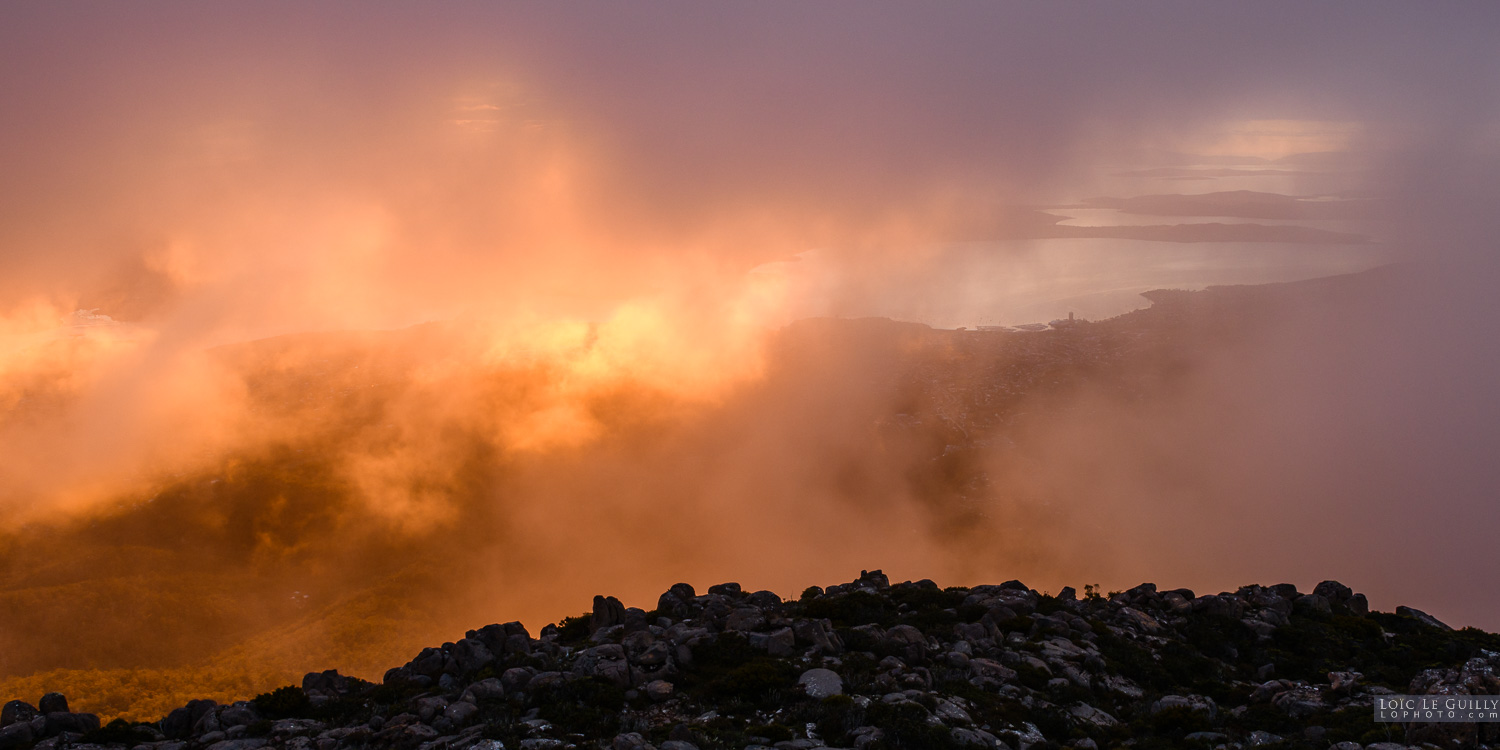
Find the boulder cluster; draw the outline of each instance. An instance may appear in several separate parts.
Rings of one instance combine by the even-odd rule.
[[[12,700],[0,718],[0,750],[339,750],[356,747],[407,750],[548,750],[555,749],[662,750],[852,748],[856,750],[974,748],[1018,750],[1117,747],[1296,747],[1386,750],[1413,744],[1454,748],[1491,742],[1484,726],[1376,724],[1371,701],[1384,693],[1500,695],[1500,636],[1472,629],[1454,630],[1421,611],[1370,612],[1366,598],[1331,580],[1304,594],[1288,583],[1207,595],[1146,584],[1107,596],[1065,588],[1054,597],[1017,582],[945,589],[928,580],[893,584],[879,571],[866,571],[855,582],[807,590],[795,601],[725,582],[700,595],[690,584],[673,585],[650,612],[597,596],[589,613],[531,633],[519,622],[490,625],[420,653],[375,684],[330,671],[310,673],[297,685],[228,705],[197,699],[152,723],[117,720],[101,727],[97,716],[69,712],[62,695],[45,695],[37,706]]]

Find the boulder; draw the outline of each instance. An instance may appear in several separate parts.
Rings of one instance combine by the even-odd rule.
[[[0,728],[6,727],[16,723],[27,723],[40,714],[38,709],[30,704],[19,700],[12,700],[0,708]]]
[[[679,583],[674,585],[660,596],[657,603],[657,610],[680,618],[686,615],[691,609],[696,593],[691,584]]]
[[[1119,719],[1109,712],[1086,703],[1081,702],[1068,708],[1068,713],[1078,720],[1087,723],[1092,724],[1099,729],[1107,729],[1119,723]]]
[[[829,620],[804,620],[798,619],[793,626],[794,636],[798,642],[805,646],[809,646],[824,654],[837,654],[843,650],[842,642],[835,632]]]
[[[461,674],[469,674],[491,664],[495,658],[492,652],[481,639],[465,637],[455,644],[452,655]]]
[[[733,610],[725,620],[724,629],[732,631],[747,632],[758,630],[767,622],[760,609],[745,607]]]
[[[1451,631],[1453,628],[1434,617],[1420,610],[1414,608],[1403,606],[1397,606],[1395,614],[1408,617],[1415,619],[1423,624],[1443,630]]]
[[[740,584],[736,582],[726,582],[710,586],[708,590],[709,594],[717,595],[727,597],[732,599],[742,596],[742,590]]]
[[[45,721],[42,735],[48,737],[53,737],[66,732],[74,732],[83,734],[97,730],[101,727],[98,715],[87,713],[54,712],[45,714]]]
[[[1293,601],[1301,595],[1294,584],[1282,583],[1266,587],[1271,591],[1282,598]]]
[[[1171,709],[1184,709],[1204,714],[1211,718],[1217,715],[1217,707],[1214,701],[1209,697],[1200,695],[1166,695],[1154,702],[1151,707],[1151,713],[1155,714]]]
[[[779,607],[783,604],[781,597],[773,592],[766,590],[760,590],[750,594],[745,600],[753,606],[763,609],[773,609]]]
[[[352,681],[349,677],[341,675],[337,670],[328,670],[321,672],[312,672],[305,675],[302,681],[302,691],[309,696],[319,695],[336,696],[348,693],[357,681]]]
[[[1323,710],[1325,706],[1322,690],[1315,686],[1303,685],[1291,688],[1278,694],[1272,698],[1272,704],[1290,717],[1299,719],[1308,717]]]
[[[1301,596],[1294,600],[1294,607],[1307,611],[1325,614],[1331,613],[1332,609],[1330,601],[1324,596],[1317,594],[1310,594]]]
[[[951,734],[954,741],[963,746],[970,747],[988,748],[1005,747],[994,735],[982,729],[960,727],[954,729]]]
[[[1363,615],[1368,614],[1369,610],[1368,600],[1364,594],[1360,593],[1354,593],[1345,603],[1352,614]]]
[[[1362,673],[1350,671],[1335,671],[1328,674],[1330,685],[1329,691],[1338,694],[1351,695],[1357,690],[1359,680],[1363,677]]]
[[[443,716],[453,723],[457,727],[466,726],[476,717],[479,711],[478,707],[471,702],[461,701],[448,705],[443,712]]]
[[[21,721],[12,723],[0,728],[0,750],[13,750],[31,746],[35,737],[29,721]]]
[[[612,750],[642,750],[651,747],[646,740],[641,734],[634,732],[618,734],[613,740],[611,744]]]
[[[654,680],[647,683],[644,687],[644,692],[648,699],[654,702],[660,702],[666,700],[671,697],[674,691],[674,684],[665,680]]]
[[[251,703],[245,702],[238,702],[225,708],[218,718],[222,727],[246,726],[256,723],[261,718]]]
[[[798,683],[809,697],[820,699],[842,694],[843,688],[842,678],[834,671],[823,668],[815,668],[804,671],[799,678]]]
[[[191,733],[194,726],[217,705],[214,700],[191,700],[186,706],[173,710],[161,721],[161,730],[163,734],[172,739],[186,739]]]
[[[772,656],[788,656],[793,653],[795,642],[793,631],[788,627],[784,627],[765,633],[749,633],[749,642],[751,646],[765,651]]]
[[[970,659],[968,666],[970,670],[976,677],[992,679],[1001,682],[1013,682],[1017,677],[1017,671],[988,658],[976,657]]]
[[[429,647],[423,649],[406,667],[412,674],[425,676],[434,679],[443,672],[448,658],[442,649]]]
[[[590,631],[596,633],[601,630],[616,625],[623,625],[625,621],[625,608],[622,602],[613,596],[596,595],[593,600],[592,614],[590,621]]]
[[[513,667],[505,671],[500,678],[504,691],[508,693],[523,689],[536,673],[535,669],[523,667]]]
[[[1315,586],[1313,593],[1324,597],[1332,603],[1343,603],[1353,596],[1353,591],[1347,586],[1334,580],[1327,580],[1321,582]]]

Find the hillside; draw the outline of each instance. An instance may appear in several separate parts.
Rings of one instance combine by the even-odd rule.
[[[471,335],[460,325],[435,324],[395,332],[293,336],[226,347],[217,354],[240,372],[259,440],[188,473],[152,477],[93,513],[7,529],[0,539],[0,693],[68,692],[81,710],[145,721],[195,696],[227,702],[264,692],[318,666],[373,680],[410,650],[502,613],[536,627],[563,615],[592,590],[614,590],[626,601],[645,601],[670,580],[713,580],[751,570],[760,586],[791,592],[878,553],[972,582],[1002,573],[1034,580],[1095,580],[1114,558],[1140,548],[1090,496],[1118,491],[1069,466],[1112,451],[1133,462],[1136,437],[1100,446],[1108,413],[1122,412],[1173,440],[1179,395],[1226,355],[1237,368],[1257,351],[1251,344],[1286,331],[1288,323],[1339,328],[1345,318],[1366,315],[1370,293],[1400,293],[1390,270],[1313,282],[1149,294],[1152,306],[1120,317],[1034,333],[950,331],[880,319],[800,321],[767,339],[763,375],[714,402],[678,408],[644,387],[591,394],[585,407],[601,427],[592,443],[545,452],[504,450],[489,437],[527,410],[550,376],[521,366],[476,366]],[[778,555],[768,558],[764,540],[777,540]]]
[[[685,583],[672,586],[649,612],[597,595],[591,612],[543,628],[535,637],[519,622],[490,625],[421,652],[374,685],[330,671],[309,673],[300,682],[230,706],[195,700],[155,722],[100,724],[92,714],[69,714],[62,696],[43,696],[44,715],[26,703],[7,703],[0,748],[184,750],[400,748],[496,750],[506,748],[716,749],[833,747],[883,749],[1110,747],[1401,747],[1382,743],[1431,743],[1443,747],[1476,736],[1473,725],[1394,725],[1373,723],[1371,700],[1390,693],[1500,694],[1500,635],[1469,629],[1456,631],[1420,611],[1370,612],[1364,596],[1330,580],[1305,593],[1288,584],[1247,586],[1214,595],[1144,584],[1123,592],[1049,595],[1018,583],[944,588],[929,580],[891,584],[880,571],[866,571],[851,583],[808,589],[795,601],[725,582],[701,594]]]

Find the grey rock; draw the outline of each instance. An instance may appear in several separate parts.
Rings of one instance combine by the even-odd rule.
[[[272,722],[271,731],[274,736],[281,737],[312,734],[322,731],[325,725],[321,722],[310,719],[283,719]]]
[[[754,631],[764,626],[766,621],[762,612],[758,609],[745,607],[737,609],[731,612],[725,621],[724,628],[731,631],[746,632]]]
[[[690,742],[679,740],[666,740],[659,746],[659,750],[699,750],[698,746]]]
[[[480,711],[475,704],[468,702],[460,701],[447,706],[442,715],[453,723],[455,727],[467,726],[477,715]]]
[[[793,653],[795,642],[795,637],[790,627],[785,627],[765,633],[751,633],[748,638],[751,646],[764,650],[771,656],[788,656]]]
[[[562,673],[554,671],[538,672],[527,684],[525,690],[534,694],[538,690],[555,686],[564,683],[565,679]],[[626,682],[620,683],[623,687],[628,684],[628,668],[623,661],[614,662],[627,673]],[[600,672],[601,676],[610,677],[612,673]]]
[[[62,693],[52,692],[42,696],[38,704],[37,709],[40,714],[61,713],[70,713],[66,697]]]
[[[1359,680],[1363,677],[1362,673],[1350,671],[1337,671],[1328,673],[1331,692],[1341,694],[1352,694],[1357,691]]]
[[[976,747],[995,748],[999,740],[992,734],[981,729],[961,727],[953,729],[952,734],[953,739],[963,745]]]
[[[351,682],[349,678],[339,674],[337,670],[329,670],[321,672],[312,672],[305,675],[302,682],[302,691],[309,696],[318,695],[326,695],[335,696],[347,693],[351,688]]]
[[[777,742],[772,746],[777,750],[811,750],[822,746],[821,742],[802,738],[786,741]]]
[[[535,674],[536,670],[523,667],[515,667],[506,670],[500,677],[504,692],[511,692],[523,689]]]
[[[19,748],[31,745],[35,737],[34,733],[29,722],[23,721],[13,723],[0,728],[0,750],[10,750],[14,748]]]
[[[1190,733],[1184,736],[1184,740],[1191,742],[1210,743],[1222,743],[1230,738],[1226,735],[1218,732],[1206,731],[1199,731]]]
[[[461,673],[467,674],[478,670],[492,663],[495,658],[490,649],[479,639],[466,637],[455,644],[453,652],[453,657]]]
[[[779,607],[783,604],[782,599],[776,593],[766,590],[760,590],[750,594],[746,599],[751,605],[763,609],[771,609]]]
[[[1155,633],[1161,631],[1161,626],[1156,619],[1145,613],[1127,606],[1122,608],[1117,615],[1122,624],[1129,629],[1149,633]]]
[[[665,680],[654,680],[649,682],[644,686],[645,694],[648,698],[654,702],[658,702],[666,700],[672,696],[675,688],[673,684]]]
[[[804,690],[809,697],[820,699],[843,693],[843,682],[841,676],[832,670],[820,668],[806,670],[799,678],[798,683]]]
[[[1451,627],[1434,617],[1420,610],[1414,608],[1403,606],[1397,606],[1395,614],[1403,616],[1410,617],[1429,626],[1448,631],[1454,630]]]
[[[607,596],[596,595],[593,600],[593,605],[590,623],[590,631],[596,633],[603,629],[618,625],[623,625],[625,621],[625,608],[622,602],[613,596]]]
[[[726,582],[719,584],[709,586],[708,593],[711,594],[733,598],[738,598],[743,593],[740,584],[736,582]]]
[[[449,704],[446,698],[439,696],[420,698],[416,702],[417,714],[423,722],[430,722],[437,716],[441,715],[445,711]]]
[[[502,680],[492,677],[472,683],[465,692],[472,697],[472,702],[503,699],[505,692]]]
[[[85,713],[53,712],[45,715],[43,735],[50,737],[59,735],[65,732],[74,732],[82,734],[100,729],[100,720],[95,714]]]
[[[1331,604],[1327,598],[1317,594],[1310,594],[1299,597],[1294,601],[1294,605],[1299,608],[1303,608],[1312,611],[1326,614],[1331,613],[1332,609]]]
[[[19,700],[12,700],[0,708],[0,728],[6,727],[16,723],[25,723],[40,715],[38,709],[30,704]]]
[[[1342,603],[1352,597],[1354,592],[1348,587],[1336,581],[1330,580],[1326,580],[1316,585],[1312,593],[1323,596],[1331,602],[1336,603]]]
[[[1314,686],[1296,686],[1277,694],[1272,700],[1273,705],[1288,715],[1294,718],[1305,718],[1321,711],[1326,707],[1321,688]]]
[[[646,740],[641,734],[634,732],[617,734],[613,739],[611,746],[612,750],[635,750],[638,748],[644,748],[649,746]]]
[[[260,716],[250,703],[244,702],[238,702],[225,708],[219,716],[220,726],[225,727],[242,726],[252,724],[260,720]]]
[[[979,657],[969,659],[968,667],[975,676],[990,678],[1002,682],[1013,682],[1017,676],[1016,671],[990,659]]]
[[[838,654],[843,651],[843,644],[829,620],[797,620],[792,626],[796,640],[804,645],[813,647],[822,653],[830,655]]]
[[[944,699],[939,699],[932,712],[935,717],[947,724],[972,724],[972,719],[968,713],[954,702]]]
[[[1282,741],[1283,737],[1261,730],[1257,730],[1250,733],[1247,740],[1247,744],[1252,747],[1267,745],[1277,743]]]
[[[1086,703],[1080,702],[1067,710],[1074,718],[1100,728],[1107,728],[1115,726],[1119,723],[1114,716],[1103,710]]]
[[[1027,750],[1036,745],[1045,743],[1047,740],[1041,731],[1032,722],[1023,722],[1021,729],[1015,731],[1018,747],[1022,750]]]
[[[246,739],[224,740],[209,744],[208,750],[258,750],[270,743],[264,738],[244,738]]]
[[[912,645],[926,646],[927,642],[926,638],[921,631],[910,625],[897,625],[886,631],[886,638],[894,642]]]
[[[1198,695],[1166,695],[1154,702],[1151,708],[1151,713],[1156,714],[1166,710],[1180,708],[1205,714],[1212,719],[1217,713],[1217,706],[1210,697]]]

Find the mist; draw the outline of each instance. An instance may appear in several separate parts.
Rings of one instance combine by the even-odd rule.
[[[424,643],[493,620],[557,621],[603,592],[648,609],[671,583],[733,580],[786,595],[870,568],[953,586],[1019,577],[1034,586],[1126,588],[1145,580],[1217,591],[1255,582],[1343,580],[1383,609],[1410,603],[1458,625],[1500,626],[1500,606],[1482,594],[1495,508],[1494,218],[1500,187],[1500,63],[1489,50],[1500,20],[1492,8],[1377,5],[1140,8],[995,6],[568,7],[455,3],[422,12],[399,6],[13,6],[0,18],[0,511],[0,564],[10,579],[0,675],[126,681],[148,667],[198,675],[195,690],[239,697],[329,666],[371,677]],[[1315,226],[1333,241],[1154,242],[1101,231],[1062,241],[1049,226],[1086,199],[1247,190],[1381,207]],[[1100,365],[1050,364],[1054,349],[1021,337],[992,350],[932,329],[1127,314],[1150,288],[1291,282],[1392,264],[1364,281],[1268,295],[1232,324],[1187,326],[1168,349],[1099,348]],[[86,650],[47,643],[81,617],[108,635]],[[1019,372],[1033,379],[988,402],[985,389]],[[144,715],[186,695],[115,709]]]

